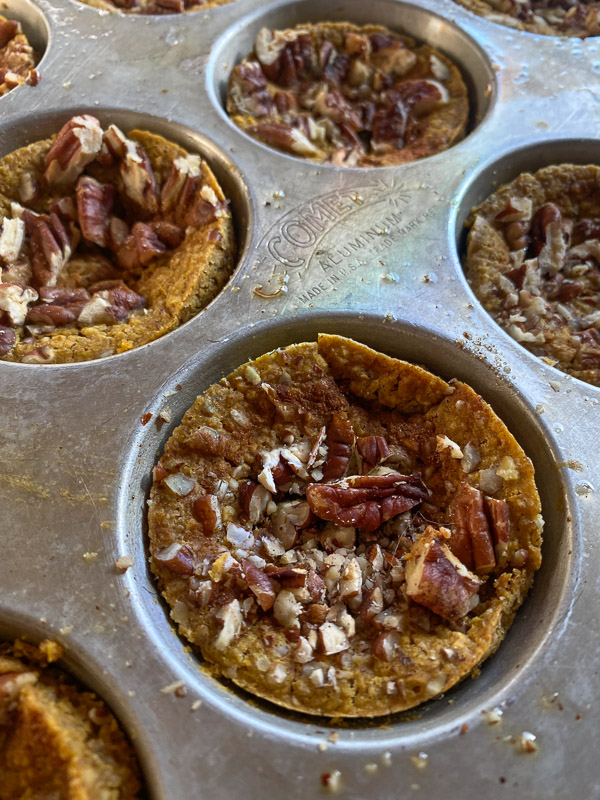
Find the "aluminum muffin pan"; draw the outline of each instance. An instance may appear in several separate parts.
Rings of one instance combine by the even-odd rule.
[[[273,2],[242,0],[205,12],[142,18],[103,13],[72,0],[5,0],[2,13],[20,18],[46,47],[38,87],[22,86],[0,100],[0,154],[47,135],[73,114],[87,111],[126,127],[140,124],[205,155],[231,197],[240,247],[238,265],[227,287],[204,311],[177,330],[135,351],[93,362],[52,367],[1,362],[0,503],[3,525],[0,567],[0,637],[57,638],[65,647],[64,666],[107,700],[135,744],[151,799],[261,797],[316,798],[322,796],[321,775],[339,770],[343,798],[482,797],[567,797],[584,800],[600,794],[600,775],[591,749],[600,730],[595,668],[600,633],[594,619],[600,593],[596,538],[599,389],[576,381],[536,359],[500,330],[474,298],[461,269],[462,227],[472,205],[519,172],[563,160],[600,163],[600,40],[561,40],[506,29],[467,12],[449,0],[346,2],[327,7],[310,0]],[[546,521],[543,564],[530,595],[497,654],[482,666],[480,675],[413,713],[368,723],[343,724],[286,713],[213,679],[174,631],[147,567],[145,507],[152,463],[195,395],[249,358],[284,344],[314,338],[319,331],[340,333],[470,384],[491,403],[534,462]],[[226,75],[263,24],[284,26],[321,19],[379,23],[403,30],[445,51],[458,62],[468,82],[474,108],[470,135],[450,150],[414,164],[368,170],[309,164],[256,143],[230,123],[222,109]],[[114,565],[120,555],[132,555],[135,565],[123,574]],[[534,734],[536,753],[522,753],[522,732]],[[168,405],[173,422],[161,423],[157,414]],[[180,681],[187,687],[183,698],[171,691]]]

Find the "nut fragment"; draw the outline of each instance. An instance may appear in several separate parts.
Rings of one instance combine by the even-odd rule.
[[[45,169],[44,176],[49,185],[55,187],[61,187],[74,183],[85,168],[99,153],[102,146],[103,132],[99,122],[96,118],[90,115],[81,115],[71,119],[61,128],[45,158]]]
[[[450,550],[439,538],[439,532],[429,526],[423,536],[418,539],[413,546],[406,564],[406,592],[409,597],[445,619],[457,620],[469,613],[472,599],[477,592],[481,583]]]

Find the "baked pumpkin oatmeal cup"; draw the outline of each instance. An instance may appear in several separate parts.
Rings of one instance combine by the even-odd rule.
[[[447,382],[417,366],[384,355],[346,338],[322,334],[318,340],[278,349],[244,365],[200,395],[171,436],[153,472],[148,518],[152,568],[181,635],[199,648],[208,667],[254,695],[298,712],[339,717],[375,717],[412,708],[450,688],[468,675],[500,645],[540,566],[542,520],[532,464],[504,425],[477,393],[460,381]]]
[[[207,163],[200,157],[153,133],[136,129],[125,134],[114,123],[104,129],[95,117],[85,114],[71,118],[54,137],[31,144],[0,158],[0,324],[0,358],[27,363],[63,363],[84,361],[121,353],[155,340],[190,319],[217,295],[233,271],[235,250],[233,226],[227,200]]]

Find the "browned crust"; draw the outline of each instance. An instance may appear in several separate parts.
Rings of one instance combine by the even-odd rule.
[[[151,565],[181,633],[200,648],[207,664],[242,688],[286,708],[311,714],[354,717],[374,717],[411,708],[446,690],[468,675],[497,648],[526,594],[540,561],[541,529],[540,505],[530,461],[488,405],[464,383],[449,385],[419,367],[395,360],[342,337],[321,335],[318,343],[297,344],[262,356],[249,364],[262,381],[277,385],[283,378],[290,389],[290,404],[303,409],[300,419],[280,423],[245,364],[199,396],[167,443],[159,465],[170,471],[178,470],[195,478],[203,491],[212,492],[214,484],[211,474],[227,479],[244,459],[255,476],[261,448],[267,450],[279,443],[284,428],[298,436],[315,434],[332,408],[350,418],[357,435],[386,435],[391,442],[410,440],[426,448],[438,433],[448,435],[463,448],[469,441],[479,446],[482,468],[497,466],[501,459],[511,458],[514,471],[495,496],[508,502],[512,531],[511,552],[521,548],[527,552],[527,567],[495,573],[488,593],[462,631],[438,618],[430,632],[411,626],[402,636],[400,657],[389,663],[370,657],[343,671],[336,688],[314,688],[300,667],[276,648],[290,646],[281,628],[264,617],[244,632],[222,653],[213,646],[219,629],[209,609],[184,608],[189,578],[175,575],[154,557]],[[189,501],[175,496],[162,482],[155,482],[150,496],[149,531],[152,555],[176,541],[186,543],[198,556],[213,558],[225,537],[220,533],[205,537],[189,512]],[[431,501],[446,509],[464,477],[458,461],[433,455],[434,474],[426,482],[433,493]],[[231,445],[225,454],[206,457],[187,446],[194,431],[204,424],[228,436]],[[259,665],[263,658],[286,665],[287,679],[275,684]],[[248,425],[236,425],[229,412],[233,408],[247,416]],[[318,656],[319,662],[340,667],[335,656]],[[390,680],[401,687],[397,694],[385,693]],[[455,650],[458,657],[448,660],[445,651]],[[475,471],[468,479],[476,485],[479,473]],[[412,392],[419,396],[417,411]]]
[[[25,342],[21,331],[16,345],[3,360],[20,361],[32,350],[47,345],[55,352],[51,363],[63,363],[85,361],[125,352],[148,343],[175,329],[192,317],[213,300],[228,280],[234,268],[235,239],[231,215],[228,209],[221,216],[207,225],[188,231],[182,244],[175,250],[157,258],[143,271],[139,278],[127,279],[128,285],[147,300],[147,311],[142,315],[132,315],[127,321],[114,325],[100,324],[85,328],[72,325],[58,328],[53,333],[37,336],[34,342]],[[53,137],[17,150],[0,159],[0,213],[10,216],[10,202],[19,200],[19,186],[22,174],[30,172],[43,173],[44,158],[53,141]],[[159,182],[165,180],[174,159],[187,154],[184,149],[160,136],[145,131],[133,130],[126,135],[144,146]],[[59,279],[59,284],[69,287],[78,286],[79,282],[100,259],[76,255],[67,264]],[[215,193],[219,201],[225,201],[225,196],[209,166],[202,160],[202,179]],[[86,170],[102,181],[110,178],[110,169],[94,165]],[[210,240],[210,234],[214,229],[220,233],[221,240]],[[44,202],[48,204],[55,198],[46,196]]]

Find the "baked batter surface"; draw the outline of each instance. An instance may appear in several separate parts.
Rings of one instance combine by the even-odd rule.
[[[164,454],[154,469],[149,511],[151,564],[181,634],[200,649],[207,665],[245,690],[281,706],[311,714],[370,718],[411,708],[451,688],[497,649],[525,596],[540,562],[542,520],[532,465],[502,422],[474,391],[459,381],[448,383],[417,366],[391,358],[341,336],[321,335],[319,340],[278,349],[244,365],[199,396],[165,446]]]

